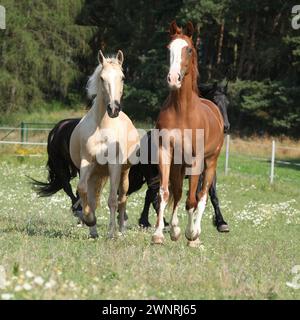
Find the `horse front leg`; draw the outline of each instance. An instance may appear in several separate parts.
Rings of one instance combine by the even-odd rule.
[[[216,165],[217,161],[213,157],[213,159],[206,160],[206,167],[204,171],[203,182],[201,191],[197,194],[198,203],[197,206],[197,211],[195,212],[195,216],[193,225],[192,232],[189,237],[187,237],[189,241],[187,245],[193,246],[197,246],[200,242],[199,237],[201,233],[201,222],[204,211],[206,206],[209,188],[210,188],[214,178],[216,170]]]
[[[196,211],[198,204],[198,200],[196,196],[196,193],[199,179],[199,175],[191,175],[189,178],[189,190],[188,197],[186,203],[186,208],[188,215],[188,223],[186,227],[185,234],[186,237],[188,241],[188,245],[193,246],[199,245],[198,244],[199,240],[198,239],[199,235],[197,230],[195,226],[195,221]]]
[[[157,216],[156,229],[152,237],[152,244],[162,244],[164,241],[163,228],[164,230],[164,212],[168,202],[169,198],[169,186],[168,188],[170,172],[171,156],[171,150],[167,150],[161,147],[159,149],[159,167],[161,179],[159,194],[160,200],[159,212]]]
[[[127,194],[129,187],[129,168],[121,173],[121,176],[119,188],[118,204],[119,218],[119,232],[124,233],[125,229],[125,217],[127,198]]]
[[[109,164],[108,166],[109,170],[110,186],[110,191],[109,195],[108,204],[110,212],[110,219],[108,231],[108,238],[112,238],[115,236],[116,230],[116,213],[118,206],[118,189],[120,184],[121,174],[121,165],[119,164]]]
[[[91,227],[95,225],[96,221],[95,217],[92,213],[91,209],[88,203],[87,195],[88,187],[88,180],[92,171],[94,167],[94,164],[84,159],[81,160],[80,171],[80,179],[77,187],[77,191],[81,199],[82,203],[83,213],[81,217],[80,215],[81,220],[88,226]]]
[[[179,239],[181,232],[179,225],[178,212],[178,208],[179,202],[182,196],[183,183],[184,177],[184,167],[181,165],[172,165],[171,168],[170,180],[170,184],[172,189],[174,202],[173,204],[173,208],[170,223],[171,227],[170,228],[170,236],[172,241],[176,241]]]

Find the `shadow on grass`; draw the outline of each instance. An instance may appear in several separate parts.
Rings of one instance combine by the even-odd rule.
[[[47,228],[47,229],[39,227],[34,224],[19,225],[10,221],[12,225],[5,228],[0,228],[0,233],[19,233],[34,237],[35,236],[41,236],[43,237],[55,239],[55,238],[59,239],[64,238],[76,239],[78,240],[82,239],[82,235],[80,234],[75,233],[71,230],[62,230],[55,228]]]
[[[298,158],[289,159],[279,158],[281,159],[277,159],[275,163],[275,167],[278,167],[288,169],[300,170],[300,159]]]

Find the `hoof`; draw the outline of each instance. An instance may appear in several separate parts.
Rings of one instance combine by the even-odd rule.
[[[196,240],[198,238],[199,238],[200,233],[197,231],[196,233],[192,232],[193,233],[189,232],[185,232],[185,236],[187,240],[192,242]]]
[[[142,228],[151,228],[151,223],[150,225],[149,221],[145,221],[140,219],[139,222],[139,226]]]
[[[187,246],[194,248],[196,248],[200,247],[201,243],[199,238],[195,239],[197,240],[191,241],[187,241]]]
[[[92,227],[96,225],[96,219],[94,216],[92,219],[88,219],[87,217],[83,215],[82,220],[83,223],[89,227]]]
[[[164,242],[164,236],[153,235],[152,238],[152,244],[163,244]]]
[[[99,237],[99,235],[97,234],[89,234],[88,238],[91,239],[98,239]]]
[[[179,227],[174,227],[170,229],[170,236],[172,241],[177,241],[180,237],[180,235],[181,231]]]
[[[229,232],[229,226],[225,223],[226,224],[221,224],[217,226],[217,228],[218,232],[225,233]]]
[[[84,225],[83,221],[80,219],[78,219],[77,222],[77,227],[83,227]]]

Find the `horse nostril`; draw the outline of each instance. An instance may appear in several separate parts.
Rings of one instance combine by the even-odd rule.
[[[171,82],[171,78],[169,73],[167,77],[168,82]]]
[[[178,74],[178,79],[179,83],[181,80],[181,76],[182,75]]]

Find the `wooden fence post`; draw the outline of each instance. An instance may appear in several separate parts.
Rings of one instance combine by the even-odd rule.
[[[228,173],[228,169],[229,157],[229,147],[230,141],[230,137],[229,133],[226,137],[226,149],[225,153],[226,151],[225,157],[226,155],[225,162],[225,175],[229,174]]]
[[[274,173],[275,157],[275,148],[276,150],[275,140],[273,140],[272,143],[272,147],[271,162],[271,167],[270,182],[272,184],[274,180]]]

